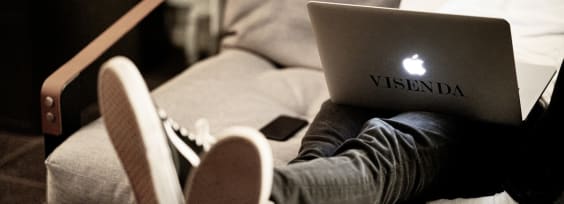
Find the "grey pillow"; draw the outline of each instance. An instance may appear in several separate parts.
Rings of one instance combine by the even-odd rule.
[[[225,37],[222,43],[222,47],[235,47],[244,49],[265,57],[284,67],[302,67],[321,68],[321,65],[315,39],[309,19],[306,6],[307,0],[227,0],[226,4],[224,24],[223,27],[224,31],[232,34]],[[393,7],[397,8],[401,0],[330,0],[330,2],[346,3],[377,6]]]

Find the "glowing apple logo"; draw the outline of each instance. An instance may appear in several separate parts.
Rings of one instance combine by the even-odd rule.
[[[412,75],[416,75],[421,76],[425,74],[426,70],[423,66],[424,61],[420,59],[419,60],[418,54],[414,54],[412,57],[406,58],[404,59],[402,63],[404,68],[408,73]]]

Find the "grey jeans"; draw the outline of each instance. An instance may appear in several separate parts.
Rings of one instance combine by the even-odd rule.
[[[417,202],[441,198],[468,197],[487,195],[502,191],[507,170],[511,165],[510,155],[514,156],[515,152],[508,139],[516,136],[516,128],[484,124],[451,116],[425,112],[408,112],[399,114],[387,112],[376,112],[348,106],[337,105],[327,100],[323,105],[304,137],[298,157],[285,167],[275,169],[271,199],[277,204],[308,203],[338,204],[349,203],[388,203]]]

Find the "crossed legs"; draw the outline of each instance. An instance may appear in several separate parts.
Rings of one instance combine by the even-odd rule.
[[[287,167],[275,168],[271,199],[278,203],[396,203],[405,201],[424,200],[445,197],[488,195],[501,191],[503,179],[500,175],[505,164],[502,158],[507,149],[499,145],[503,140],[505,134],[509,135],[515,129],[508,127],[492,126],[449,116],[424,112],[411,112],[399,114],[369,112],[363,109],[340,105],[327,101],[323,105],[303,140],[299,155]],[[476,187],[471,194],[466,190]]]

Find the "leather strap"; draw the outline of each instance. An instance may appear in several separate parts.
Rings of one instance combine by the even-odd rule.
[[[114,44],[165,0],[141,0],[141,1],[102,33],[92,41],[77,54],[54,72],[44,81],[41,92],[41,103],[42,125],[43,133],[54,135],[61,135],[63,131],[62,123],[61,104],[61,95],[66,86],[70,83],[87,67],[110,47]]]

